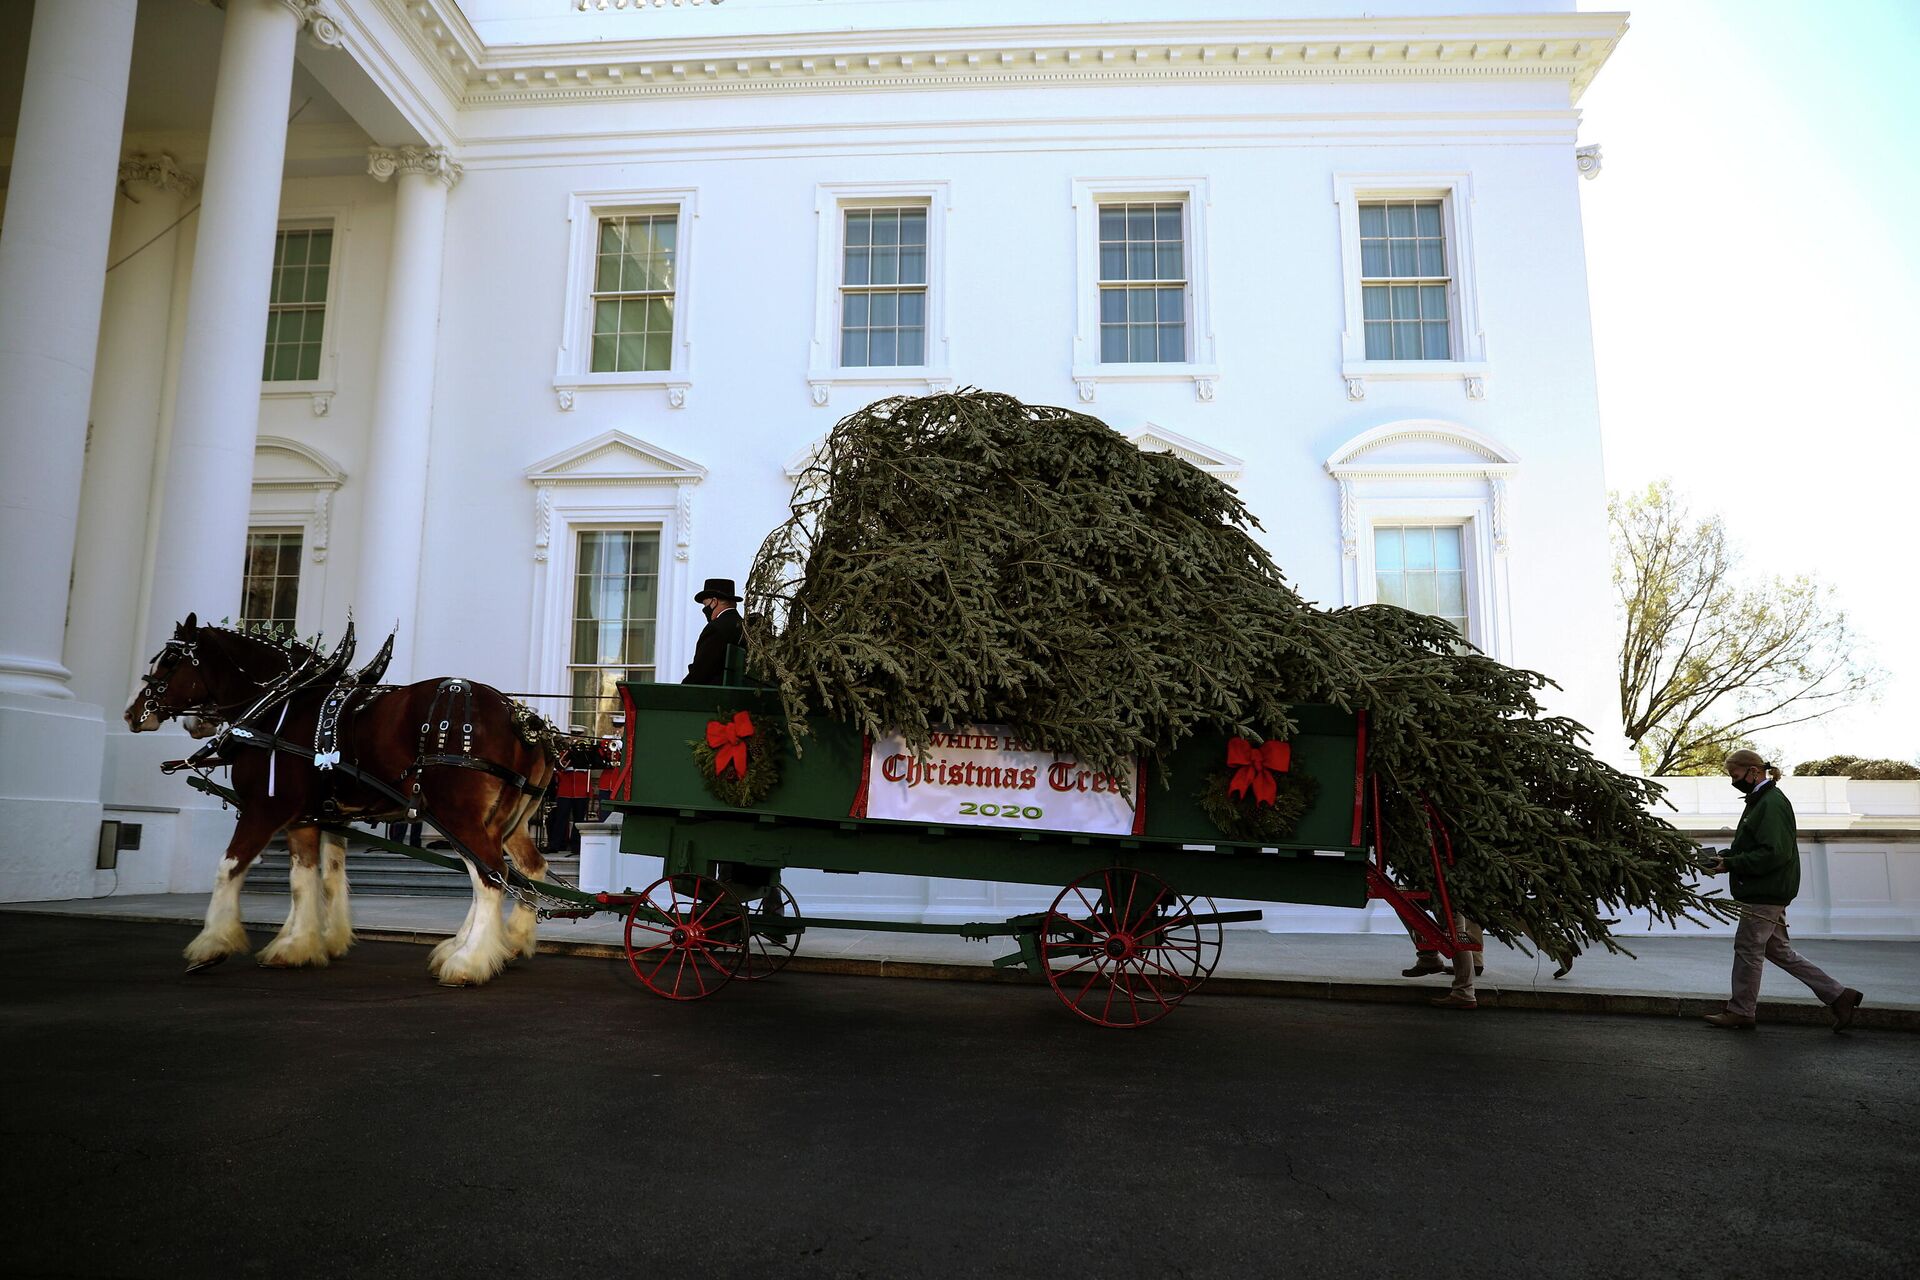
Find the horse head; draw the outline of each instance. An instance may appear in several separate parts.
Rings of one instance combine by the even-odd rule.
[[[195,613],[190,613],[150,661],[122,716],[132,733],[157,731],[165,720],[177,717],[192,717],[193,710],[209,704],[214,695],[200,651],[202,632]]]
[[[209,738],[221,723],[254,702],[265,688],[282,678],[302,660],[295,650],[311,655],[306,661],[320,660],[301,646],[287,647],[238,632],[199,624],[191,612],[151,661],[122,716],[132,732],[157,731],[165,721],[177,718],[192,738]]]

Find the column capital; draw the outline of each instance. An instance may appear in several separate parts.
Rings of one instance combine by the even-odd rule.
[[[160,190],[176,192],[182,195],[190,195],[198,188],[198,179],[190,173],[180,168],[174,158],[168,153],[148,154],[136,153],[124,157],[120,163],[118,177],[120,184],[143,182]]]
[[[344,34],[338,20],[320,0],[278,0],[293,12],[309,42],[318,48],[341,48],[344,43]]]
[[[404,145],[397,147],[369,147],[368,173],[382,183],[397,173],[437,177],[450,189],[457,183],[463,172],[462,166],[453,161],[445,148],[414,145]]]

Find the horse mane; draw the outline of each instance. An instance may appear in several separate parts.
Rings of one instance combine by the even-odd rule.
[[[324,656],[320,651],[291,635],[265,634],[248,631],[233,627],[201,624],[198,630],[232,638],[262,649],[272,649],[282,652],[288,659],[291,666],[296,667],[309,659],[320,659]]]

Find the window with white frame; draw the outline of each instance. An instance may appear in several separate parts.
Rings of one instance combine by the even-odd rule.
[[[593,321],[589,371],[595,373],[663,372],[672,368],[677,276],[679,217],[674,209],[609,214],[598,219],[592,300]]]
[[[334,236],[331,226],[283,228],[277,235],[271,278],[269,312],[262,376],[265,382],[311,382],[320,379]]]
[[[840,365],[845,368],[925,366],[926,354],[928,209],[923,205],[844,208],[841,289]]]
[[[1100,203],[1098,218],[1100,361],[1104,363],[1186,363],[1188,288],[1184,201],[1112,201]]]
[[[1462,526],[1456,524],[1376,525],[1373,532],[1373,561],[1377,601],[1439,618],[1452,625],[1465,640],[1472,635]]]
[[[297,529],[256,529],[249,530],[243,574],[241,614],[238,621],[243,628],[255,625],[279,627],[291,631],[296,629],[296,622],[304,531]]]
[[[1341,367],[1349,399],[1364,400],[1370,381],[1461,379],[1468,399],[1485,398],[1489,371],[1474,266],[1471,176],[1463,173],[1334,174],[1334,190],[1340,233],[1345,318]]]
[[[656,677],[655,648],[659,607],[660,533],[651,529],[585,529],[577,532],[568,672],[572,697],[570,725],[601,736],[613,733],[612,717],[619,709],[618,682],[652,682]]]
[[[697,288],[694,277],[699,209],[695,188],[653,188],[632,190],[577,192],[570,197],[567,289],[553,384],[561,410],[574,408],[578,393],[599,388],[653,387],[665,390],[668,407],[685,408],[692,383],[691,333]]]
[[[1451,358],[1451,277],[1448,267],[1442,200],[1362,201],[1358,208],[1365,353],[1367,360],[1447,360]]]
[[[1075,226],[1075,319],[1070,373],[1081,403],[1094,403],[1102,383],[1191,382],[1198,402],[1213,401],[1219,376],[1210,301],[1208,217],[1211,186],[1206,178],[1076,178],[1071,182]]]

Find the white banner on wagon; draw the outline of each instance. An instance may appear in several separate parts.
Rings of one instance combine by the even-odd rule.
[[[1137,835],[1144,829],[1140,764],[1136,762],[1123,787],[1121,779],[1086,768],[1072,758],[1028,749],[1011,738],[1003,726],[982,725],[936,732],[924,759],[917,758],[901,736],[870,740],[856,816],[940,825],[973,825],[1007,829],[1115,835]]]

